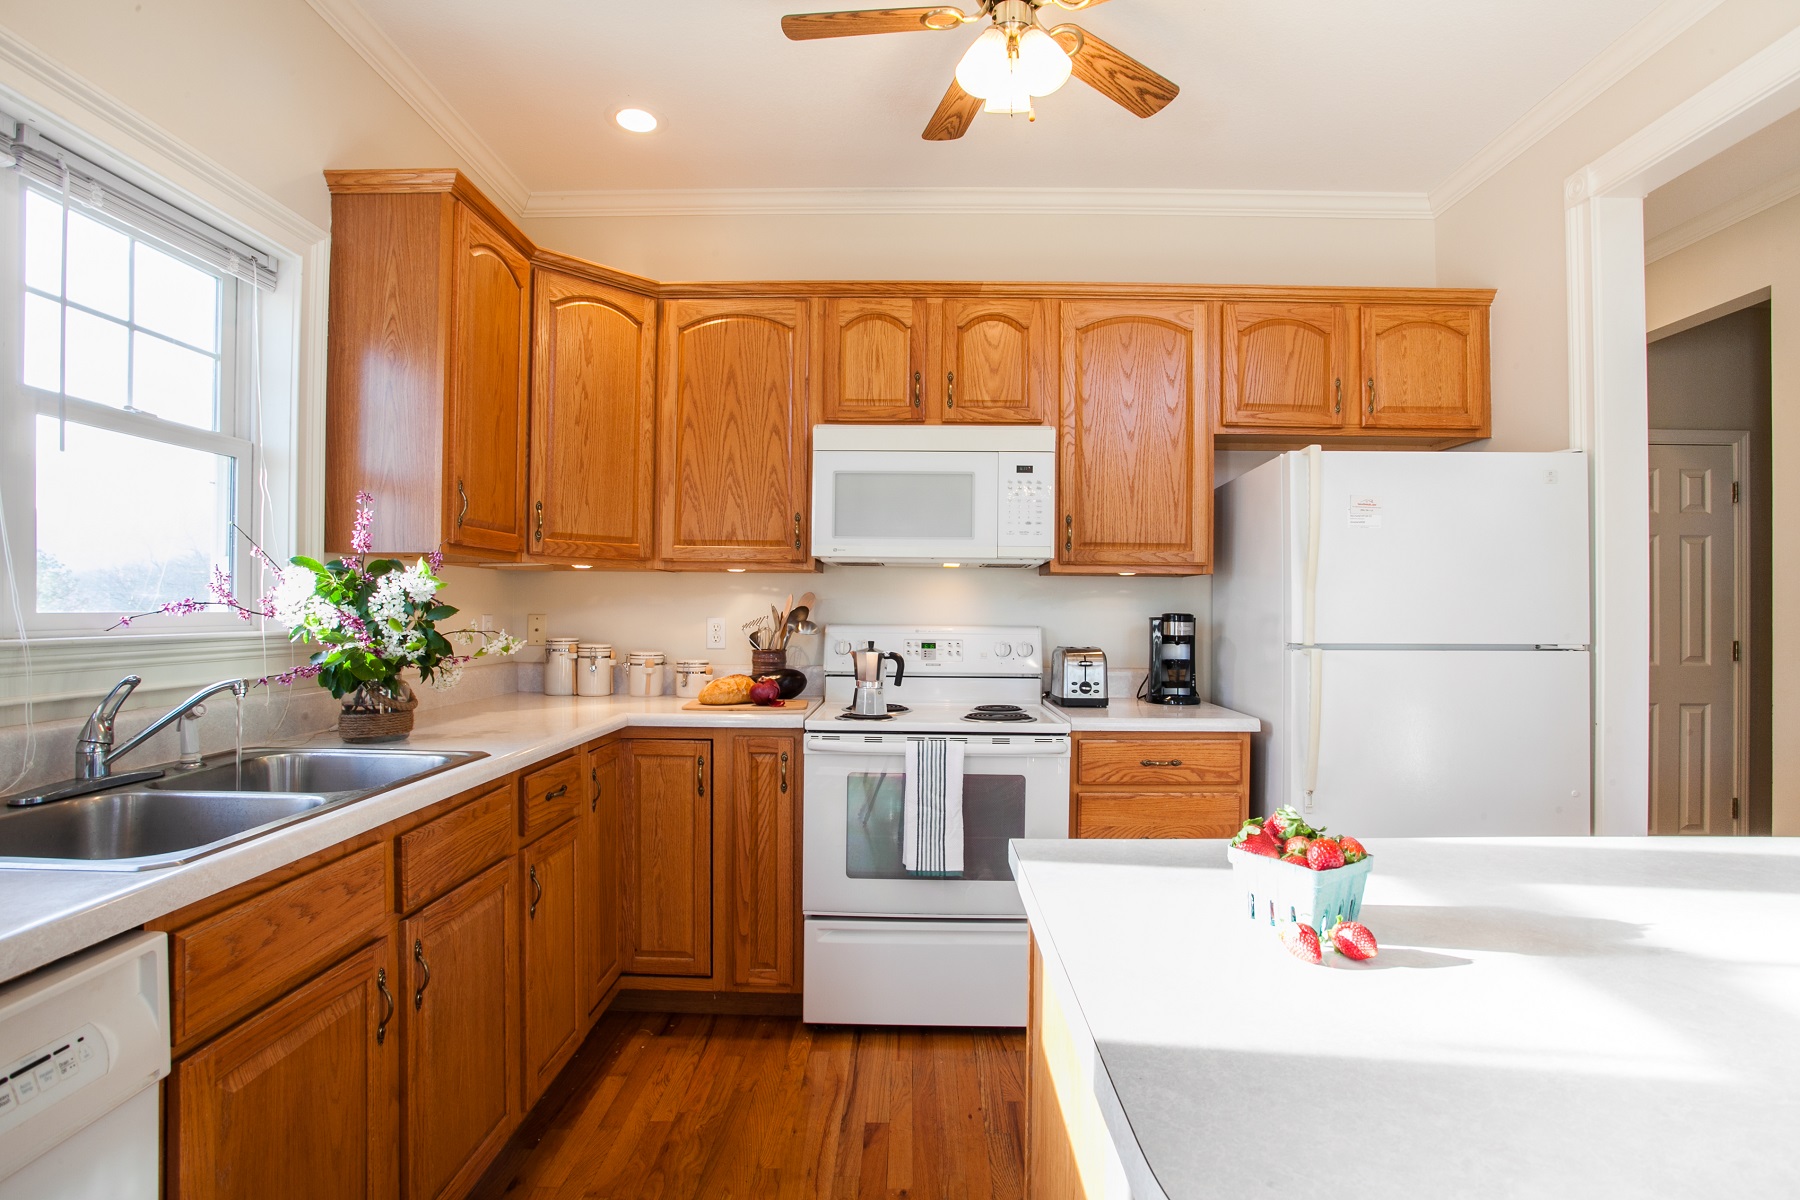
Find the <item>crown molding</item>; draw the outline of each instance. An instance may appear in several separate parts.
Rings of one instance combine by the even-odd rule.
[[[1746,220],[1800,195],[1800,170],[1796,170],[1681,223],[1646,240],[1646,262],[1654,262],[1695,244],[1740,222]]]
[[[1429,194],[1432,214],[1441,215],[1720,5],[1724,0],[1669,0],[1573,75],[1487,145]]]
[[[525,184],[375,22],[357,0],[307,0],[311,7],[464,160],[464,171],[488,194],[516,216],[525,209],[530,193]]]
[[[538,192],[531,195],[523,210],[526,218],[785,215],[991,214],[998,210],[1061,215],[1171,215],[1180,216],[1429,220],[1433,214],[1427,197],[1421,193],[1202,190],[1194,189],[932,188],[821,188],[817,189],[696,189]]]

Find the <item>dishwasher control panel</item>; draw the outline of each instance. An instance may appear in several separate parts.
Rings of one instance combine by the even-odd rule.
[[[0,1134],[43,1108],[75,1093],[109,1070],[109,1056],[105,1039],[96,1026],[89,1023],[47,1043],[0,1068]]]

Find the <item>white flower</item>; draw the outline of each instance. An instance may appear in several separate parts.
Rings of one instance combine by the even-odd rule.
[[[422,603],[432,597],[439,589],[441,584],[432,574],[428,563],[422,559],[411,570],[403,574],[400,579],[400,585],[409,599],[416,603]]]
[[[304,623],[310,628],[326,631],[335,631],[342,625],[342,615],[338,609],[323,598],[314,596],[307,604],[303,613]]]
[[[464,668],[464,663],[453,659],[447,659],[440,662],[428,683],[436,690],[448,691],[460,682]]]
[[[504,656],[514,654],[525,645],[524,640],[500,630],[497,635],[476,651],[476,656]]]
[[[368,610],[377,621],[402,620],[406,617],[407,591],[401,574],[392,572],[381,577],[374,592],[368,600]]]
[[[300,569],[288,572],[273,591],[272,603],[275,619],[291,629],[301,627],[315,598],[316,579],[312,572]]]

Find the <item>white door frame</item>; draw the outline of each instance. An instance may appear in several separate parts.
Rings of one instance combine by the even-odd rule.
[[[1740,645],[1741,655],[1734,663],[1733,788],[1738,807],[1731,828],[1735,835],[1748,834],[1749,820],[1750,749],[1750,665],[1753,653],[1751,612],[1750,507],[1749,497],[1741,495],[1733,501],[1734,580],[1733,639]],[[1747,479],[1750,431],[1650,429],[1646,445],[1727,445],[1733,447],[1733,485],[1739,486]]]
[[[1643,196],[1782,117],[1800,109],[1800,31],[1795,29],[1568,178],[1565,189],[1568,279],[1571,445],[1592,455],[1594,644],[1594,833],[1602,835],[1645,835],[1649,827],[1648,430]]]

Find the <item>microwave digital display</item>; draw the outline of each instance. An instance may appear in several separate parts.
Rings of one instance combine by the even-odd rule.
[[[1019,464],[1014,467],[1015,473],[1024,474],[1034,473],[1034,467],[1031,465]]]

